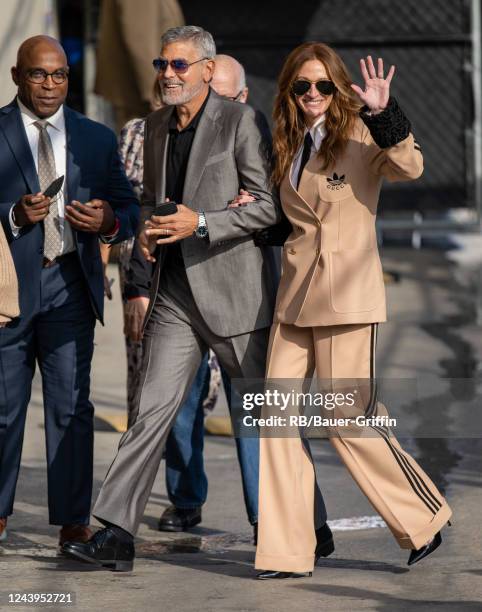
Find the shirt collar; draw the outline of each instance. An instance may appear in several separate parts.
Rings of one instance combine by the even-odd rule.
[[[63,105],[61,105],[59,109],[51,116],[46,119],[47,123],[58,131],[63,132],[65,131],[65,123]],[[31,125],[37,121],[43,120],[37,116],[23,104],[17,96],[16,101],[21,113],[22,119],[26,127]]]
[[[305,135],[309,131],[312,138],[314,148],[318,151],[324,138],[326,135],[326,131],[325,124],[326,114],[319,117],[310,129],[305,129]]]

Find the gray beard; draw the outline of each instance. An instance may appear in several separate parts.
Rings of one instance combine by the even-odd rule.
[[[177,93],[164,89],[161,85],[161,97],[163,104],[168,105],[178,105],[187,103],[199,93],[204,85],[204,83],[202,82],[197,85],[190,87],[183,85],[181,90]]]

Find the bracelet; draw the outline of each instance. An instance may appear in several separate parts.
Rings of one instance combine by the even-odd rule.
[[[115,224],[113,228],[109,233],[104,234],[102,235],[106,238],[112,238],[119,230],[120,226],[120,222],[118,218],[116,216],[115,220]]]

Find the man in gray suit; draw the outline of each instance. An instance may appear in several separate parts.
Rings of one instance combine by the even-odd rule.
[[[147,259],[156,263],[144,333],[144,359],[137,403],[139,412],[134,423],[121,439],[118,452],[102,486],[93,514],[107,527],[97,532],[87,543],[69,542],[62,549],[70,556],[119,571],[131,571],[134,558],[133,540],[154,482],[168,433],[189,389],[204,354],[211,347],[231,378],[263,378],[267,345],[276,291],[276,272],[270,248],[255,246],[252,233],[279,222],[280,212],[271,195],[268,177],[268,162],[253,108],[220,97],[208,87],[214,68],[215,45],[211,35],[200,27],[186,26],[169,30],[162,36],[160,58],[153,62],[159,73],[164,108],[148,116],[145,130],[143,216],[146,222],[138,240]],[[178,203],[176,213],[164,217],[153,215],[155,203],[168,199]],[[242,188],[257,198],[248,206],[227,208]]]

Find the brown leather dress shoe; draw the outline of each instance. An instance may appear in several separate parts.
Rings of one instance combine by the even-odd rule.
[[[88,541],[92,536],[93,534],[89,527],[85,525],[80,525],[75,524],[71,525],[64,525],[61,529],[59,535],[59,546],[61,547],[65,542],[72,541],[84,543]]]
[[[0,517],[0,542],[6,540],[7,535],[6,528],[7,522],[7,518],[5,517]]]

